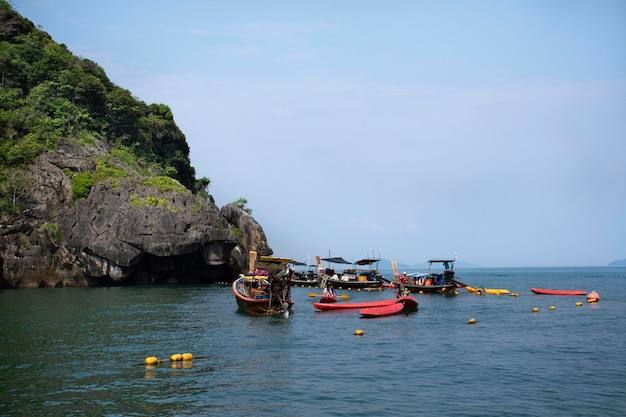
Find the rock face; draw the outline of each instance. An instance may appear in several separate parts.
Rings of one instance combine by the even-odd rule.
[[[31,185],[23,214],[3,214],[0,223],[0,288],[31,288],[35,287],[217,282],[231,281],[247,267],[249,250],[255,250],[264,256],[273,254],[261,226],[245,211],[232,204],[219,210],[212,198],[195,195],[170,179],[174,186],[162,187],[135,175],[120,179],[109,179],[95,184],[86,199],[73,203],[69,173],[94,169],[97,158],[109,150],[101,142],[90,148],[65,144],[59,151],[43,154],[27,172]]]

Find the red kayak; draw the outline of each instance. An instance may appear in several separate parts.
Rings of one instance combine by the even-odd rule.
[[[563,290],[551,289],[535,288],[531,288],[531,291],[536,294],[560,295],[575,296],[586,295],[586,292],[583,290]]]
[[[333,303],[337,302],[337,298],[333,296],[322,296],[320,299],[320,303]]]
[[[378,317],[398,314],[403,312],[407,312],[416,311],[418,307],[418,303],[416,299],[410,296],[403,296],[398,299],[396,303],[390,305],[384,306],[365,308],[360,310],[359,313],[364,317]]]
[[[394,304],[378,307],[373,307],[361,309],[359,312],[363,317],[378,317],[398,314],[404,309],[404,305],[400,303],[394,303]]]
[[[398,299],[392,299],[388,300],[384,300],[364,302],[344,303],[318,303],[320,302],[313,303],[313,306],[321,310],[332,310],[353,309],[360,308],[379,307],[394,304],[398,302]]]

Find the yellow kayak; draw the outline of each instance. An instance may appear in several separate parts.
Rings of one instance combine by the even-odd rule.
[[[501,294],[509,294],[510,292],[509,290],[505,289],[480,288],[479,287],[466,286],[467,291],[475,293],[479,293],[494,294],[498,295]]]

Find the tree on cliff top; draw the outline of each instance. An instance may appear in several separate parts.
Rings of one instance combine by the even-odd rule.
[[[194,168],[190,165],[189,154],[190,150],[184,135],[175,123],[171,109],[165,104],[147,104],[132,96],[131,92],[113,84],[99,65],[88,59],[76,57],[62,44],[55,43],[48,34],[17,13],[6,0],[0,0],[0,172],[5,173],[0,179],[6,179],[9,171],[23,168],[42,152],[57,149],[62,141],[88,142],[92,137],[107,141],[112,150],[119,149],[130,152],[137,161],[157,169],[158,174],[170,176],[192,191],[204,190],[209,181],[204,177],[201,184],[197,184]]]

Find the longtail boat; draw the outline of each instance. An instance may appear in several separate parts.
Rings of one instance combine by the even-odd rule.
[[[428,261],[429,268],[428,273],[398,274],[394,263],[391,264],[394,266],[394,283],[399,286],[400,290],[406,290],[411,293],[437,293],[451,295],[456,295],[457,282],[455,279],[454,264],[455,260],[449,259],[434,259]],[[430,270],[433,264],[442,264],[443,270],[441,273]]]
[[[372,266],[379,263],[380,259],[363,259],[352,262],[347,261],[341,257],[323,258],[316,256],[316,260],[318,265],[318,271],[317,275],[320,281],[320,287],[325,287],[327,283],[331,283],[337,289],[382,289],[384,280],[377,267]],[[346,268],[340,273],[336,273],[334,268],[330,268],[331,264],[351,265],[351,268]],[[330,267],[324,268],[321,262],[327,262]]]
[[[232,291],[236,299],[237,304],[240,310],[252,315],[276,315],[281,314],[288,316],[294,304],[291,299],[290,285],[291,273],[289,269],[284,269],[291,259],[266,256],[257,257],[256,251],[251,251],[249,273],[241,274],[232,284]]]

